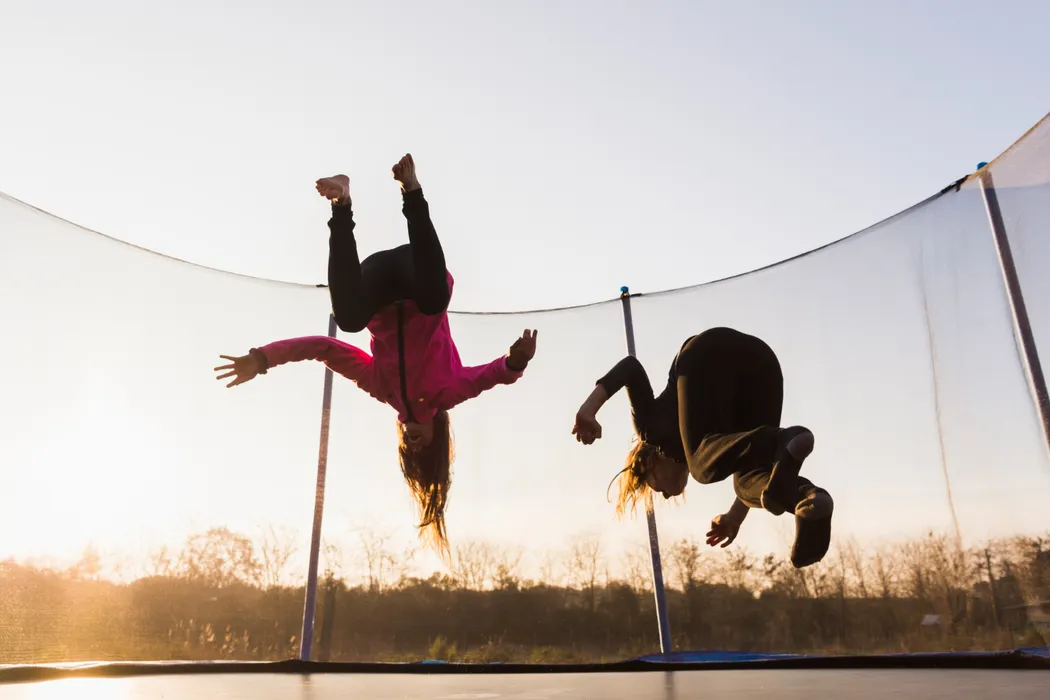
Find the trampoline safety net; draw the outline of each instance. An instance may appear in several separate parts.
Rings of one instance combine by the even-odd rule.
[[[733,503],[732,483],[689,484],[682,499],[654,504],[671,649],[818,654],[990,650],[1045,647],[1050,636],[1050,462],[1036,395],[1017,329],[979,177],[975,175],[887,221],[804,256],[736,278],[630,299],[638,356],[658,388],[682,340],[709,327],[726,325],[759,336],[778,353],[785,373],[784,421],[812,427],[817,445],[803,472],[835,496],[834,543],[823,563],[796,571],[787,560],[795,522],[754,510],[729,549],[706,547],[708,523]],[[308,362],[285,365],[231,391],[213,379],[219,353],[236,354],[277,339],[327,333],[330,305],[326,289],[255,280],[178,262],[85,230],[10,198],[0,198],[0,367],[0,664],[92,660],[271,659],[299,657],[315,498],[325,367]],[[661,652],[646,517],[616,520],[605,488],[623,464],[632,434],[627,397],[620,392],[601,411],[604,438],[590,448],[577,444],[570,432],[576,410],[600,376],[627,353],[622,301],[549,312],[450,315],[464,361],[476,365],[501,355],[525,327],[540,329],[539,354],[518,384],[495,389],[452,410],[456,455],[448,514],[451,561],[445,564],[418,543],[414,507],[396,462],[395,414],[337,375],[333,385],[312,658],[337,661],[584,662],[633,658]],[[1037,349],[1050,352],[1050,120],[1043,121],[989,166]],[[368,336],[339,334],[341,339],[367,349]]]

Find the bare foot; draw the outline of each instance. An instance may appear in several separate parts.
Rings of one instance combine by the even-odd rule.
[[[422,189],[416,175],[415,165],[411,154],[406,154],[398,163],[393,166],[392,171],[394,179],[400,183],[403,191],[408,192],[415,190]]]
[[[329,200],[336,204],[348,204],[350,200],[350,188],[348,175],[337,175],[332,177],[322,178],[317,180],[315,186],[319,194]]]

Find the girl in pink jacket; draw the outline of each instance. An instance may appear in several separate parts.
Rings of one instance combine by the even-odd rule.
[[[537,332],[526,329],[505,355],[483,365],[464,367],[450,332],[447,310],[453,285],[410,154],[393,166],[393,176],[402,186],[403,212],[408,222],[409,244],[358,259],[348,179],[344,174],[316,181],[317,192],[332,202],[328,280],[334,316],[340,329],[353,334],[367,328],[371,335],[371,354],[325,335],[281,340],[252,350],[243,357],[220,356],[232,362],[216,368],[219,380],[234,377],[228,386],[236,386],[287,362],[318,360],[355,383],[374,398],[393,407],[398,413],[399,464],[418,505],[420,534],[446,555],[448,551],[444,514],[450,483],[454,451],[448,410],[500,384],[512,384],[520,378],[535,353]]]

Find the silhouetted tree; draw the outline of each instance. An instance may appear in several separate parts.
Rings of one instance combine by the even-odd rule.
[[[213,528],[202,534],[191,535],[187,540],[176,567],[177,574],[192,581],[199,581],[213,587],[222,588],[235,583],[254,584],[260,583],[262,568],[255,556],[255,549],[251,540],[226,528]]]

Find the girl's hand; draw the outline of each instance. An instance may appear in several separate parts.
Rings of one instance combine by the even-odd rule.
[[[514,370],[523,371],[534,357],[536,350],[536,339],[538,335],[538,331],[526,329],[521,336],[510,348],[508,356],[508,363]]]
[[[257,354],[250,354],[240,357],[220,355],[221,359],[230,360],[231,364],[224,365],[214,368],[216,372],[226,372],[217,376],[216,380],[222,380],[233,376],[234,380],[227,384],[228,388],[250,381],[265,369],[262,365],[262,358]]]
[[[575,423],[572,432],[576,437],[577,441],[585,445],[592,445],[596,440],[601,438],[602,432],[602,427],[596,419],[595,415],[585,409],[581,408],[576,414]]]
[[[706,542],[709,546],[713,547],[721,543],[722,548],[728,547],[736,538],[739,532],[741,523],[735,519],[729,513],[715,516],[711,522],[711,528],[706,537]]]

